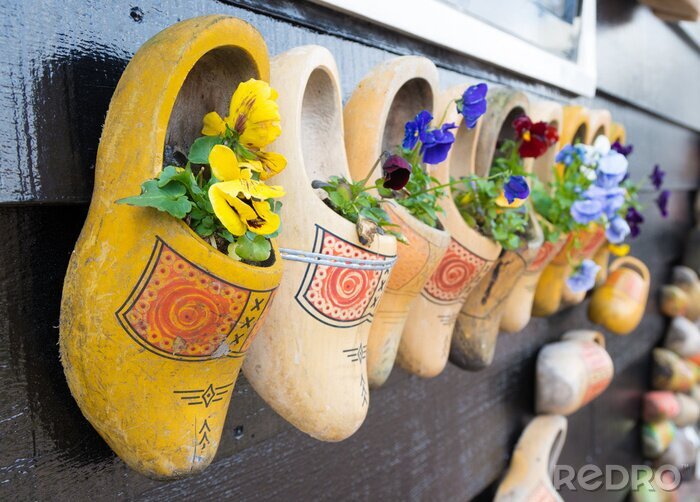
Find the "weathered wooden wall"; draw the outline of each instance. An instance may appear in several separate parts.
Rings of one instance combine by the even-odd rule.
[[[329,46],[339,62],[345,99],[370,67],[397,54],[424,54],[439,65],[443,87],[458,83],[464,74],[520,88],[539,97],[609,107],[615,118],[625,124],[636,151],[631,159],[635,178],[643,178],[658,161],[669,173],[666,184],[673,190],[668,221],[660,219],[652,206],[645,213],[647,222],[633,249],[652,269],[653,287],[646,319],[631,337],[606,336],[617,372],[609,391],[569,419],[569,436],[560,462],[573,465],[616,463],[628,465],[639,461],[638,428],[639,396],[648,383],[649,349],[659,341],[667,321],[658,315],[655,292],[679,258],[685,234],[692,223],[690,207],[699,182],[700,50],[672,26],[660,22],[633,0],[599,1],[599,93],[595,100],[583,100],[451,52],[374,27],[305,2],[244,0],[239,2],[191,1],[7,0],[1,4],[0,127],[0,437],[0,500],[174,499],[358,499],[465,500],[484,492],[500,476],[522,427],[532,417],[534,361],[539,347],[569,329],[589,326],[584,305],[545,320],[535,320],[519,335],[500,335],[494,365],[482,373],[466,373],[450,366],[440,378],[424,381],[396,369],[385,387],[373,393],[367,421],[355,436],[339,444],[322,444],[292,429],[262,401],[241,376],[237,386],[217,461],[201,476],[169,483],[153,482],[127,469],[84,419],[68,391],[58,357],[58,319],[61,288],[68,257],[82,225],[90,195],[96,149],[106,109],[119,76],[134,51],[149,37],[178,20],[205,13],[225,13],[246,19],[262,32],[273,55],[295,46],[314,43]],[[594,494],[566,494],[567,499],[593,500]],[[624,493],[606,493],[606,499],[620,500]]]

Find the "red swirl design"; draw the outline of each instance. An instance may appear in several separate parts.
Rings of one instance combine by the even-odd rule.
[[[442,260],[424,287],[424,293],[436,300],[444,302],[454,302],[466,295],[471,285],[475,284],[477,279],[483,274],[486,269],[487,261],[477,256],[456,241],[452,239]]]
[[[348,269],[330,268],[326,282],[324,281],[322,290],[325,298],[335,307],[343,309],[352,308],[365,297],[371,281],[367,271]]]

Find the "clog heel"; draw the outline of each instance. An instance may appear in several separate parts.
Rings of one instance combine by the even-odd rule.
[[[601,394],[608,386],[614,374],[613,362],[605,348],[605,339],[602,334],[594,331],[582,330],[569,332],[563,336],[561,341],[546,345],[541,349],[537,359],[536,374],[536,413],[552,413],[568,415],[580,409]]]
[[[500,325],[500,329],[509,333],[516,333],[525,328],[531,318],[536,286],[544,269],[554,258],[565,244],[567,236],[563,236],[556,242],[544,242],[535,259],[526,270],[514,286],[512,292],[507,299]],[[535,101],[530,103],[530,116],[533,122],[543,121],[557,128],[558,134],[562,134],[563,110],[560,104],[548,101]],[[534,160],[532,169],[537,178],[544,183],[550,182],[553,177],[553,169],[557,152],[556,148],[550,148],[544,155]]]
[[[422,377],[433,377],[441,373],[447,362],[453,330],[459,312],[467,296],[483,277],[494,265],[501,251],[500,245],[468,226],[460,214],[451,196],[447,195],[439,202],[446,214],[441,220],[451,236],[451,241],[446,253],[416,299],[409,313],[399,346],[397,362],[404,370]],[[473,173],[480,122],[471,130],[462,124],[462,115],[458,113],[452,101],[455,96],[461,96],[469,85],[464,84],[450,89],[442,94],[436,107],[439,113],[446,109],[445,122],[453,122],[458,126],[454,145],[444,162],[436,166],[432,174],[441,183],[448,183],[451,175],[458,177]]]
[[[649,271],[645,264],[636,258],[626,256],[616,260],[611,264],[609,275],[605,283],[594,291],[588,309],[588,315],[591,321],[604,327],[614,333],[620,335],[627,335],[639,325],[645,310],[650,286],[650,278]]]
[[[267,403],[294,426],[320,440],[339,441],[353,434],[364,421],[369,403],[366,363],[368,327],[387,281],[396,251],[396,240],[392,237],[378,235],[370,247],[360,244],[355,225],[330,209],[311,186],[313,180],[326,180],[333,175],[349,177],[343,135],[341,95],[338,72],[332,54],[326,49],[315,45],[292,49],[274,58],[271,64],[272,86],[278,90],[283,133],[271,147],[288,158],[288,167],[274,179],[289,189],[284,203],[285,229],[278,239],[284,256],[288,258],[277,304],[269,312],[268,322],[251,349],[244,368],[245,376]]]
[[[487,272],[468,296],[458,316],[451,343],[450,361],[463,369],[474,371],[480,370],[490,365],[493,359],[500,324],[508,296],[511,292],[515,283],[536,258],[543,243],[542,231],[534,215],[534,210],[529,208],[529,226],[522,246],[516,250],[503,251],[493,267]],[[483,118],[476,150],[475,167],[477,175],[485,176],[491,168],[498,140],[512,135],[511,125],[514,118],[528,112],[529,104],[526,96],[522,93],[501,88],[489,91],[488,99],[488,109]]]
[[[164,149],[189,147],[202,128],[202,117],[209,111],[227,112],[231,96],[238,84],[251,78],[268,80],[269,66],[266,46],[259,32],[239,19],[219,15],[189,19],[160,32],[139,49],[124,71],[110,103],[97,156],[94,191],[89,213],[70,261],[64,284],[60,324],[60,354],[69,386],[84,415],[118,455],[132,468],[152,478],[175,478],[199,472],[209,464],[216,453],[234,385],[247,350],[263,320],[281,277],[282,266],[274,239],[272,258],[263,266],[252,266],[232,259],[209,245],[182,221],[154,209],[115,204],[118,199],[137,193],[142,182],[162,172]]]
[[[434,97],[438,90],[437,69],[430,60],[420,57],[406,56],[390,60],[374,68],[356,87],[344,110],[345,138],[351,175],[356,180],[365,178],[383,151],[392,150],[403,141],[404,125],[422,110],[434,111]],[[398,244],[396,264],[387,284],[384,295],[377,308],[370,331],[367,353],[368,378],[372,387],[379,387],[386,381],[394,365],[401,337],[410,309],[450,245],[450,236],[445,230],[428,226],[412,216],[406,209],[394,202],[384,205],[393,222],[398,225],[410,244]]]
[[[559,495],[553,485],[552,480],[556,464],[566,439],[567,427],[567,419],[557,415],[542,415],[536,417],[531,421],[523,432],[514,450],[508,470],[495,495],[494,502],[527,502],[545,500],[563,502],[563,498]]]

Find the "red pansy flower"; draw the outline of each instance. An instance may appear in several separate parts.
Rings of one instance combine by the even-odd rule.
[[[536,158],[541,156],[546,152],[548,148],[555,144],[559,138],[556,128],[542,121],[534,123],[525,114],[515,119],[512,124],[520,141],[520,145],[518,151],[521,158]]]

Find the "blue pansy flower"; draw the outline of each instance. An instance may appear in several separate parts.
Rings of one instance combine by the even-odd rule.
[[[599,200],[603,206],[603,211],[609,219],[612,219],[625,203],[625,192],[624,188],[616,187],[608,189],[602,188],[596,185],[592,185],[583,194],[585,198]]]
[[[663,184],[664,178],[666,174],[660,167],[657,163],[654,167],[653,171],[649,177],[652,183],[656,190],[660,190]]]
[[[487,107],[486,95],[488,90],[487,84],[480,83],[479,84],[471,86],[463,93],[462,98],[458,101],[457,106],[458,112],[464,116],[466,127],[470,129],[475,127],[478,120],[486,111]]]
[[[571,144],[567,144],[559,151],[555,158],[555,162],[563,164],[568,167],[574,162],[576,157],[577,151]]]
[[[592,153],[591,149],[586,145],[579,143],[574,146],[574,148],[582,164],[589,165],[593,162]]]
[[[525,177],[519,175],[515,175],[510,177],[508,181],[504,186],[504,195],[508,203],[511,204],[517,199],[525,200],[530,194],[530,189]]]
[[[595,262],[589,259],[585,259],[577,269],[567,280],[567,285],[572,292],[576,293],[588,291],[595,285],[596,276],[600,268]]]
[[[609,242],[613,244],[621,244],[631,232],[631,228],[624,218],[616,215],[610,222],[606,230],[606,236]]]
[[[433,117],[426,109],[417,114],[414,120],[410,121],[405,124],[405,136],[402,145],[404,149],[411,150],[415,147],[418,140],[426,131]]]
[[[625,156],[611,149],[607,154],[601,157],[598,162],[596,185],[606,189],[617,187],[623,180],[627,174],[628,162]]]
[[[570,209],[570,214],[577,223],[585,225],[598,220],[601,218],[604,212],[604,207],[602,202],[597,199],[587,199],[585,200],[580,200],[573,203]]]
[[[445,160],[451,147],[455,140],[455,136],[449,131],[457,126],[453,123],[448,123],[442,125],[440,129],[431,129],[423,132],[420,137],[422,143],[421,150],[423,162],[427,164],[437,164]]]

